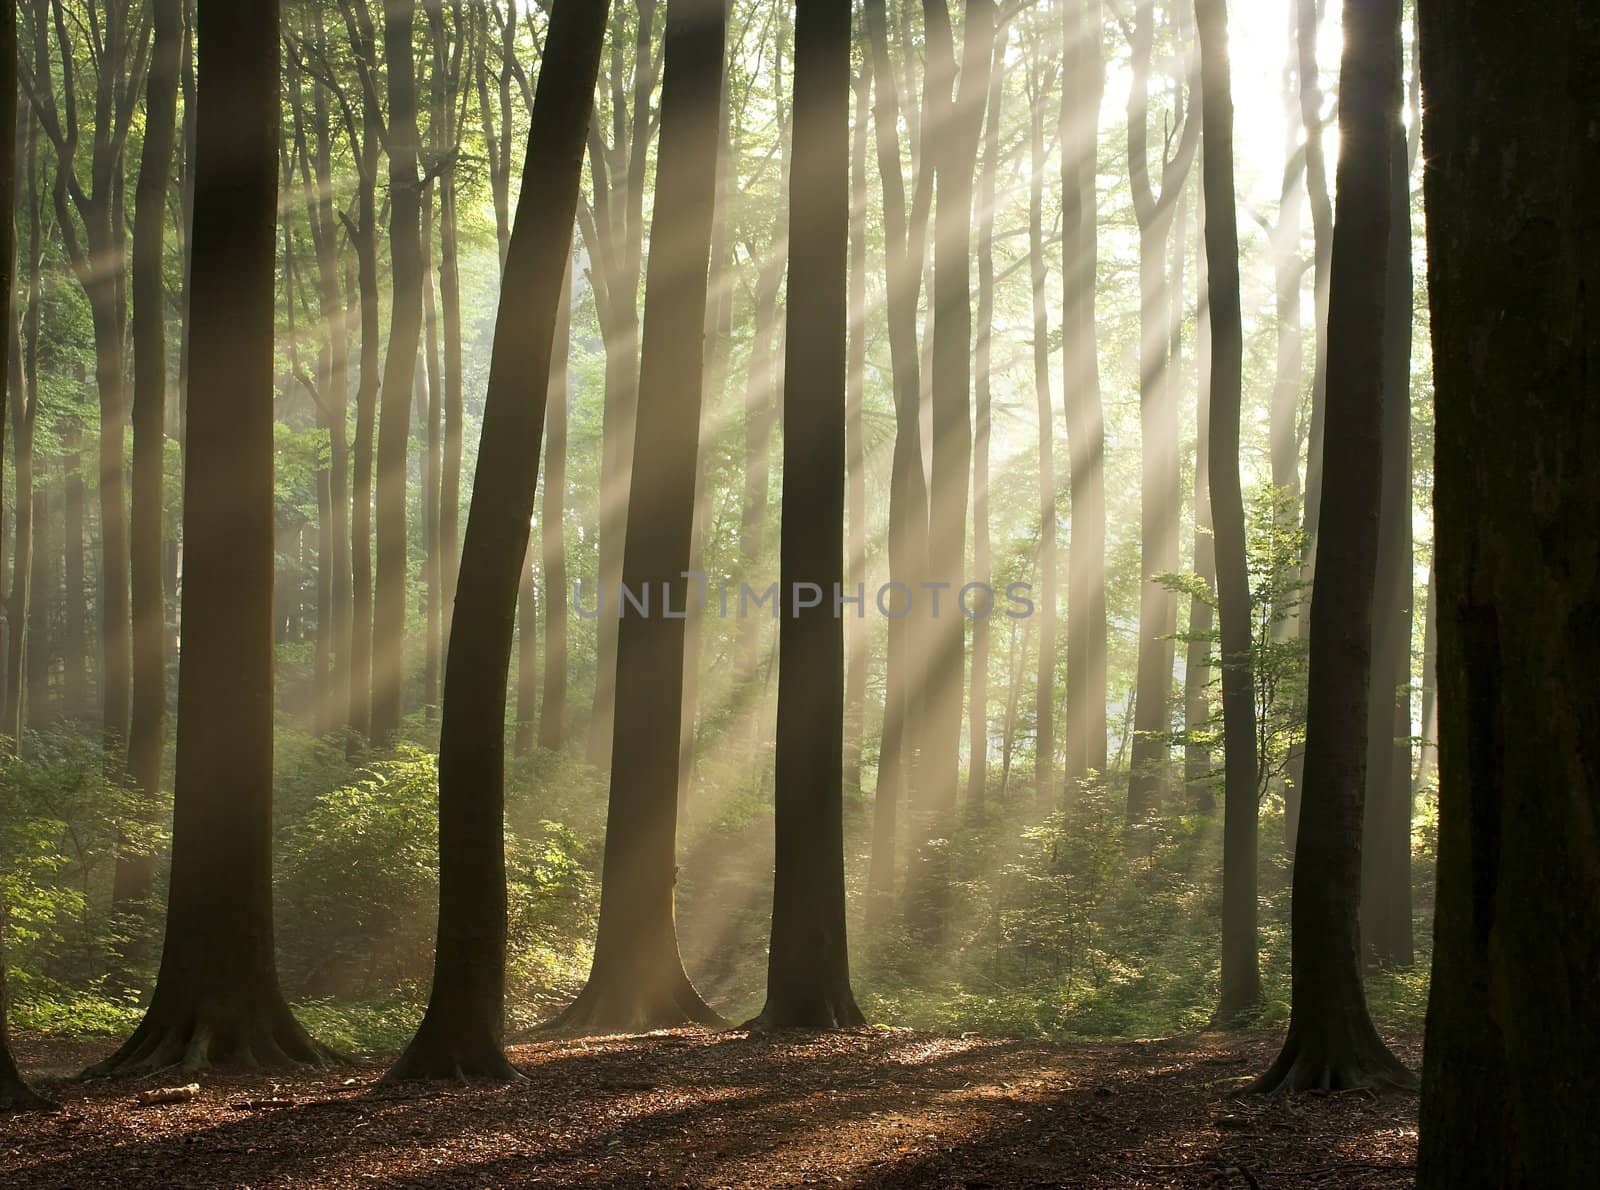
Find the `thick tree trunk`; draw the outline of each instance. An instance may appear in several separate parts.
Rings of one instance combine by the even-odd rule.
[[[273,949],[271,867],[273,708],[272,668],[274,276],[280,86],[278,65],[279,11],[276,3],[241,6],[217,0],[199,0],[197,11],[200,70],[193,264],[194,301],[184,509],[186,547],[172,862],[166,943],[156,988],[143,1023],[97,1073],[134,1073],[181,1066],[318,1064],[328,1056],[296,1023],[279,991]]]
[[[532,115],[521,194],[509,245],[485,402],[484,424],[461,560],[455,619],[446,664],[440,755],[440,915],[430,1004],[417,1033],[388,1075],[392,1078],[515,1077],[502,1049],[506,912],[503,819],[506,698],[519,570],[524,563],[536,494],[539,449],[545,416],[552,336],[528,328],[554,328],[575,216],[582,161],[606,23],[604,7],[577,0],[555,0]]]
[[[1105,584],[1105,519],[1104,428],[1097,354],[1095,299],[1098,249],[1097,164],[1099,114],[1105,83],[1100,0],[1068,0],[1063,6],[1064,81],[1061,118],[1064,285],[1063,290],[1064,410],[1068,446],[1070,497],[1067,610],[1068,630],[1067,685],[1067,777],[1072,782],[1107,768],[1107,614]]]
[[[1440,829],[1435,940],[1422,1089],[1419,1185],[1435,1187],[1581,1185],[1600,1164],[1600,1135],[1592,1110],[1600,1097],[1600,886],[1595,829],[1600,813],[1597,754],[1600,575],[1600,488],[1595,481],[1593,446],[1600,437],[1600,326],[1593,299],[1600,286],[1600,155],[1595,154],[1595,78],[1600,77],[1600,27],[1593,4],[1558,0],[1521,11],[1423,1],[1418,5],[1430,299],[1436,402],[1435,492],[1438,628]]]
[[[135,200],[132,275],[134,366],[131,536],[133,701],[128,749],[128,773],[142,796],[141,813],[153,816],[157,811],[161,780],[166,700],[164,631],[165,611],[163,568],[165,411],[167,380],[165,323],[164,244],[165,205],[176,136],[176,110],[182,22],[179,0],[153,0],[154,45],[149,73],[143,146]],[[118,851],[112,905],[123,910],[143,903],[150,894],[155,872],[155,855]]]
[[[1413,310],[1410,219],[1410,175],[1405,128],[1397,118],[1390,146],[1390,218],[1383,336],[1382,499],[1374,609],[1362,876],[1361,931],[1365,959],[1386,967],[1409,967],[1413,959],[1411,867],[1412,788],[1411,743],[1411,644],[1413,621],[1413,589],[1410,365]]]
[[[1251,1010],[1261,996],[1257,943],[1257,769],[1254,689],[1251,660],[1251,599],[1247,571],[1244,514],[1240,476],[1240,416],[1243,352],[1233,158],[1233,114],[1225,0],[1195,0],[1200,46],[1207,289],[1211,327],[1209,477],[1214,520],[1220,627],[1225,760],[1225,798],[1221,978],[1217,1020],[1227,1022]]]
[[[384,58],[386,66],[390,210],[389,221],[393,301],[380,401],[377,456],[376,567],[373,614],[371,737],[378,742],[393,740],[404,713],[404,643],[408,558],[405,496],[412,383],[416,366],[422,318],[421,176],[418,171],[417,103],[413,40],[415,0],[384,0]]]
[[[1331,278],[1326,433],[1327,460],[1315,595],[1311,608],[1305,783],[1293,878],[1291,1020],[1283,1051],[1252,1089],[1265,1092],[1412,1085],[1415,1080],[1379,1039],[1367,1009],[1359,955],[1363,806],[1365,800],[1374,602],[1384,461],[1385,315],[1391,207],[1390,148],[1400,115],[1400,0],[1373,0],[1346,6],[1340,93],[1340,154]]]
[[[846,933],[842,795],[843,627],[832,598],[843,581],[845,478],[845,410],[849,212],[849,117],[851,6],[848,0],[830,0],[798,6],[795,26],[794,135],[789,200],[791,219],[786,339],[791,358],[807,360],[809,367],[785,371],[783,507],[809,510],[806,519],[787,517],[783,521],[779,597],[785,605],[780,625],[775,817],[776,856],[766,1004],[750,1026],[756,1029],[853,1027],[864,1023],[850,987]]]
[[[628,502],[622,581],[626,589],[651,601],[643,615],[630,610],[619,617],[618,666],[628,679],[618,684],[599,928],[589,982],[555,1025],[591,1031],[635,1030],[720,1021],[694,990],[679,958],[674,913],[679,765],[686,613],[704,360],[703,339],[717,170],[720,97],[727,14],[725,0],[672,0],[667,9],[658,180],[647,278],[637,437],[630,488],[650,498]]]

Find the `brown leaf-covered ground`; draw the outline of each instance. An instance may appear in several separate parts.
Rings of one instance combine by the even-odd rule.
[[[1274,1054],[1278,1034],[1202,1034],[1163,1040],[1060,1045],[894,1031],[847,1034],[753,1037],[744,1033],[674,1032],[631,1037],[542,1040],[516,1046],[512,1056],[528,1081],[507,1087],[377,1086],[378,1064],[285,1076],[202,1076],[197,1100],[165,1106],[137,1106],[140,1091],[189,1082],[189,1076],[82,1084],[40,1079],[63,1104],[59,1115],[0,1117],[0,1186],[561,1186],[678,1187],[1403,1186],[1414,1179],[1416,1096],[1318,1095],[1268,1099],[1238,1095],[1238,1088]],[[19,1058],[29,1071],[66,1073],[103,1054],[98,1046],[20,1038]],[[1416,1042],[1399,1038],[1396,1048],[1414,1065]]]

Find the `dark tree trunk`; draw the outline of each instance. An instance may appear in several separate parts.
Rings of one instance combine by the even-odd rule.
[[[278,5],[198,0],[199,83],[193,264],[194,295],[184,508],[186,549],[171,880],[166,939],[158,980],[145,1020],[97,1073],[147,1072],[176,1064],[192,1069],[216,1064],[273,1066],[321,1062],[328,1056],[296,1023],[279,991],[273,948],[271,869],[273,710],[272,664],[274,279],[280,89]]]
[[[384,0],[383,40],[388,104],[386,145],[389,157],[390,213],[389,221],[393,298],[380,401],[377,456],[376,567],[373,612],[371,737],[380,743],[394,739],[404,713],[404,639],[408,559],[405,492],[412,388],[421,330],[424,261],[421,246],[422,180],[418,170],[417,103],[413,40],[415,0]]]
[[[628,678],[617,685],[601,910],[593,965],[587,986],[554,1024],[589,1031],[636,1030],[721,1021],[694,989],[682,967],[674,918],[679,764],[686,612],[704,359],[703,338],[715,197],[721,85],[727,14],[725,0],[670,0],[666,14],[659,167],[647,280],[638,421],[630,489],[650,497],[628,503],[622,580],[626,590],[651,599],[646,614],[625,613],[619,618],[618,667]]]
[[[1600,813],[1597,755],[1600,576],[1600,487],[1594,479],[1593,448],[1600,435],[1600,325],[1593,302],[1600,285],[1600,154],[1595,153],[1595,79],[1600,77],[1600,24],[1593,4],[1558,0],[1520,11],[1423,1],[1418,4],[1430,298],[1436,399],[1435,514],[1439,604],[1438,633],[1440,831],[1434,955],[1422,1089],[1419,1184],[1425,1187],[1579,1185],[1600,1165],[1594,1106],[1600,1099],[1600,887],[1595,830]]]
[[[525,561],[535,499],[553,336],[528,329],[555,327],[577,201],[583,154],[606,25],[604,7],[576,0],[555,0],[532,115],[521,192],[508,248],[485,402],[484,424],[462,552],[456,611],[446,663],[440,755],[440,915],[430,1004],[417,1033],[389,1074],[391,1078],[515,1077],[502,1049],[506,912],[503,818],[506,700],[519,572]]]
[[[1410,175],[1406,132],[1397,115],[1390,145],[1390,220],[1383,336],[1382,499],[1374,609],[1362,876],[1361,935],[1366,960],[1385,967],[1409,967],[1413,960],[1411,865],[1412,786],[1411,745],[1411,642],[1413,622],[1413,590],[1410,365],[1413,310],[1410,219]]]
[[[0,210],[11,211],[15,205],[17,102],[17,50],[16,7],[13,3],[0,12]],[[50,1109],[53,1105],[33,1092],[23,1080],[10,1050],[3,947],[6,907],[0,904],[0,1113],[22,1109]],[[11,301],[14,290],[16,249],[14,220],[0,220],[0,326],[12,326]],[[12,371],[4,354],[14,349],[10,333],[0,335],[0,382]],[[13,619],[9,627],[14,636],[22,631],[20,623]],[[24,401],[24,393],[18,387],[13,399]],[[0,417],[0,435],[5,424]]]
[[[1384,340],[1391,206],[1391,144],[1400,116],[1400,0],[1372,0],[1346,6],[1340,82],[1340,154],[1330,293],[1329,356],[1325,443],[1328,461],[1318,538],[1319,562],[1311,611],[1305,779],[1293,877],[1291,1020],[1283,1051],[1252,1089],[1260,1091],[1335,1090],[1414,1083],[1411,1075],[1383,1044],[1367,1012],[1359,952],[1363,804],[1365,800],[1374,600],[1383,473]]]
[[[871,68],[864,66],[851,82],[855,100],[850,163],[851,219],[848,293],[849,319],[846,402],[846,458],[847,588],[850,595],[865,591],[866,543],[865,450],[863,416],[866,358],[867,162]],[[870,653],[864,604],[861,615],[846,620],[845,700],[844,705],[844,787],[853,796],[861,793],[867,674]]]
[[[440,668],[443,618],[441,613],[442,573],[439,527],[441,484],[443,409],[443,382],[439,352],[439,318],[432,263],[433,183],[424,187],[421,227],[422,237],[424,330],[423,353],[426,387],[423,464],[422,469],[421,513],[424,553],[423,568],[425,641],[423,702],[426,721],[436,718]]]
[[[546,418],[544,494],[540,524],[545,603],[544,635],[545,659],[538,739],[539,746],[556,752],[563,747],[567,689],[567,634],[568,596],[564,530],[568,400],[568,375],[572,279],[570,259],[560,296],[552,346],[551,368]]]
[[[380,303],[378,287],[376,181],[380,147],[378,133],[380,117],[375,97],[364,94],[357,188],[357,213],[353,237],[356,251],[360,333],[359,372],[355,397],[356,420],[352,451],[352,629],[351,633],[349,725],[353,734],[352,744],[371,737],[373,662],[373,590],[372,531],[374,439],[380,383],[379,341]],[[364,50],[374,52],[369,38]]]
[[[1128,150],[1134,206],[1139,229],[1140,315],[1139,375],[1141,438],[1140,626],[1126,823],[1132,852],[1147,851],[1151,841],[1146,826],[1157,811],[1169,778],[1177,595],[1160,583],[1159,576],[1177,572],[1179,563],[1180,477],[1178,383],[1169,353],[1172,321],[1166,254],[1177,204],[1193,160],[1199,128],[1192,92],[1180,135],[1163,142],[1159,192],[1151,183],[1148,159],[1148,74],[1154,36],[1154,0],[1139,0],[1131,41],[1133,69],[1128,106]]]
[[[82,432],[77,426],[70,424],[64,434],[63,481],[64,608],[61,650],[64,673],[62,707],[64,715],[80,720],[91,717],[85,543],[85,488],[82,472]]]
[[[1209,477],[1215,536],[1220,628],[1225,760],[1225,799],[1221,982],[1217,1020],[1230,1021],[1251,1010],[1261,996],[1257,944],[1257,768],[1254,689],[1251,660],[1251,599],[1247,571],[1244,514],[1240,476],[1240,411],[1242,387],[1242,338],[1233,155],[1233,118],[1225,0],[1195,0],[1200,45],[1207,291],[1211,331]]]
[[[167,192],[175,144],[178,77],[182,38],[182,15],[179,0],[153,0],[154,45],[149,72],[143,147],[136,191],[132,259],[132,331],[134,350],[132,493],[130,532],[133,651],[133,696],[127,772],[142,795],[141,813],[155,815],[161,782],[166,700],[164,631],[165,609],[162,547],[164,532],[164,466],[167,372],[165,324],[164,237]],[[155,873],[155,856],[118,850],[112,905],[123,910],[141,904],[149,897]]]
[[[1105,83],[1100,0],[1068,0],[1063,6],[1062,182],[1064,281],[1063,289],[1064,407],[1068,446],[1070,496],[1067,610],[1068,630],[1066,718],[1067,778],[1075,782],[1107,768],[1107,613],[1105,587],[1105,512],[1104,429],[1097,355],[1095,299],[1097,267],[1097,159],[1099,114]]]
[[[794,135],[789,200],[791,219],[786,335],[790,359],[809,361],[806,369],[787,369],[784,382],[783,508],[807,510],[805,518],[784,517],[781,541],[779,679],[775,800],[776,858],[766,1004],[751,1026],[757,1029],[854,1027],[864,1023],[850,987],[845,912],[842,773],[843,627],[831,599],[843,582],[845,478],[845,410],[849,212],[849,119],[851,4],[847,0],[798,5],[795,26]],[[816,587],[816,604],[807,608],[811,587]]]

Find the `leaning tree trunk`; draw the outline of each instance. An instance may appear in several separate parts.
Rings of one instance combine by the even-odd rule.
[[[1384,460],[1384,333],[1390,223],[1390,147],[1400,114],[1400,0],[1372,0],[1346,6],[1339,120],[1341,143],[1330,289],[1329,362],[1325,432],[1327,460],[1310,631],[1305,779],[1293,877],[1291,1019],[1285,1044],[1275,1063],[1252,1087],[1260,1092],[1412,1085],[1412,1075],[1384,1046],[1367,1011],[1359,951],[1362,841],[1372,669],[1372,632]]]
[[[132,270],[134,364],[132,490],[130,529],[133,653],[133,697],[127,771],[143,797],[142,812],[154,817],[160,792],[166,697],[164,633],[165,611],[163,563],[165,412],[167,372],[165,333],[164,237],[165,205],[176,134],[176,113],[182,18],[179,0],[153,0],[154,44],[149,73],[144,138],[135,201]],[[148,899],[155,874],[155,855],[119,850],[113,890],[113,905],[126,910]]]
[[[1233,118],[1225,0],[1195,0],[1200,47],[1207,290],[1211,331],[1209,477],[1214,520],[1220,629],[1225,761],[1225,797],[1221,977],[1217,1020],[1230,1021],[1249,1011],[1261,998],[1257,943],[1257,769],[1255,711],[1251,658],[1251,599],[1247,571],[1244,513],[1240,476],[1240,412],[1242,385],[1242,337],[1233,154]]]
[[[533,109],[521,193],[508,249],[484,410],[484,423],[457,584],[457,604],[446,661],[440,745],[440,909],[433,984],[427,1011],[415,1037],[390,1072],[390,1078],[515,1077],[502,1048],[507,900],[503,833],[506,688],[510,664],[519,571],[526,558],[546,404],[552,340],[577,204],[577,195],[606,21],[605,7],[580,0],[555,0]]]
[[[1600,811],[1600,689],[1594,680],[1600,657],[1600,494],[1592,459],[1600,431],[1600,327],[1593,302],[1600,289],[1600,154],[1596,154],[1594,80],[1600,77],[1600,27],[1593,4],[1556,0],[1518,11],[1420,0],[1419,12],[1429,279],[1436,401],[1435,508],[1437,541],[1440,825],[1437,916],[1422,1090],[1419,1184],[1425,1187],[1579,1185],[1600,1168],[1600,1136],[1593,1109],[1600,1096],[1600,874],[1595,843]]]
[[[141,1073],[174,1066],[318,1064],[329,1056],[297,1024],[279,990],[273,946],[271,863],[273,719],[272,583],[274,555],[274,288],[280,86],[278,5],[199,0],[196,19],[200,62],[193,241],[193,303],[184,506],[185,559],[172,855],[166,940],[158,979],[146,1017],[130,1038],[96,1073]]]
[[[720,1022],[687,978],[679,952],[674,912],[685,628],[704,361],[703,339],[716,189],[720,97],[727,14],[726,0],[671,0],[666,15],[658,180],[647,278],[637,429],[630,490],[650,497],[628,502],[622,581],[625,589],[648,600],[643,613],[623,612],[618,625],[618,667],[629,679],[617,685],[600,917],[590,978],[579,996],[554,1022],[558,1027],[606,1032]]]
[[[784,382],[783,508],[807,510],[805,518],[784,517],[781,536],[779,660],[775,810],[776,856],[766,1004],[751,1024],[755,1029],[852,1027],[865,1023],[850,986],[845,911],[842,768],[843,632],[833,599],[843,583],[848,235],[849,231],[849,118],[851,7],[849,0],[816,1],[798,7],[795,25],[794,132],[789,201],[791,216],[786,338],[790,360],[807,360],[808,367],[787,369]]]

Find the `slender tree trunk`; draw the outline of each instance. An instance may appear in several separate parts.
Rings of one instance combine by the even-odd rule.
[[[784,517],[779,597],[786,604],[779,632],[780,669],[774,823],[777,842],[766,1004],[751,1026],[762,1029],[852,1027],[864,1023],[850,987],[845,912],[842,767],[843,627],[830,598],[843,581],[845,490],[845,392],[847,367],[849,196],[849,112],[851,5],[847,0],[798,6],[795,25],[794,136],[789,201],[792,222],[785,339],[792,359],[808,361],[808,368],[785,371],[783,508],[808,510],[807,518]]]
[[[1104,429],[1097,354],[1095,300],[1097,268],[1097,161],[1099,113],[1105,85],[1100,0],[1067,0],[1063,7],[1064,82],[1061,119],[1064,282],[1063,320],[1064,402],[1070,473],[1070,550],[1068,559],[1067,776],[1073,782],[1107,770],[1107,614],[1105,588],[1105,518]]]
[[[563,747],[567,689],[567,636],[568,594],[565,548],[565,504],[569,350],[572,289],[571,263],[569,259],[558,306],[553,341],[545,433],[545,469],[541,529],[542,571],[545,588],[545,661],[538,742],[541,747],[557,752]]]
[[[374,441],[380,385],[376,178],[379,154],[378,127],[379,115],[370,99],[363,101],[361,163],[358,173],[357,214],[354,238],[356,252],[360,332],[359,372],[356,395],[356,421],[352,452],[352,618],[349,720],[354,742],[371,738],[374,633],[372,531]]]
[[[534,578],[536,552],[530,541],[519,577],[517,612],[517,664],[515,720],[513,743],[514,755],[523,756],[533,747],[537,721],[538,676],[537,663],[538,637],[536,584]]]
[[[1254,690],[1251,660],[1251,598],[1247,572],[1244,514],[1240,476],[1240,410],[1242,386],[1242,339],[1233,156],[1233,118],[1225,0],[1195,0],[1200,43],[1206,253],[1211,334],[1209,456],[1209,481],[1214,519],[1220,627],[1225,760],[1225,803],[1221,983],[1217,1020],[1230,1021],[1251,1010],[1261,996],[1257,943],[1257,768]]]
[[[1424,1187],[1581,1185],[1600,1164],[1600,1136],[1592,1109],[1600,1092],[1600,1016],[1593,1009],[1600,978],[1600,896],[1595,831],[1600,809],[1596,765],[1597,689],[1600,511],[1591,447],[1600,435],[1600,325],[1593,302],[1600,285],[1600,226],[1593,79],[1600,76],[1600,30],[1593,5],[1557,0],[1519,12],[1422,0],[1418,4],[1429,281],[1436,403],[1434,504],[1437,560],[1440,828],[1434,951],[1422,1086],[1418,1184]]]
[[[135,202],[132,276],[134,364],[132,517],[130,542],[133,645],[133,700],[127,771],[142,795],[142,813],[154,816],[160,792],[166,701],[164,632],[165,606],[163,577],[165,408],[168,379],[165,328],[164,228],[171,159],[174,155],[182,23],[180,0],[153,0],[154,45],[149,73],[143,146]],[[125,910],[143,903],[150,895],[155,873],[155,854],[131,853],[123,847],[118,854],[113,893],[113,907]]]
[[[848,290],[849,326],[845,413],[847,558],[846,594],[865,596],[866,538],[865,452],[863,414],[866,361],[867,155],[869,126],[870,76],[865,65],[852,81],[855,103],[850,162],[851,218]],[[844,788],[853,795],[861,791],[863,746],[869,645],[864,603],[855,606],[860,613],[846,620],[844,720]]]
[[[49,686],[54,651],[51,627],[52,612],[60,609],[60,592],[50,534],[53,483],[46,467],[35,486],[31,516],[33,551],[29,588],[26,653],[26,709],[28,726],[38,729],[49,723],[58,711]]]
[[[172,864],[167,935],[157,984],[144,1022],[97,1073],[150,1071],[181,1063],[185,1068],[320,1063],[328,1056],[296,1023],[279,991],[273,949],[271,874],[273,681],[272,666],[274,277],[280,87],[278,5],[199,0],[197,10],[200,71],[193,270],[195,292],[184,509],[186,550]]]
[[[63,571],[64,593],[63,637],[61,648],[64,663],[63,712],[72,718],[81,719],[91,716],[90,699],[87,587],[85,556],[85,487],[82,475],[81,430],[70,424],[64,435],[64,496],[63,541],[65,554]]]
[[[1322,494],[1328,350],[1329,286],[1334,217],[1330,198],[1323,147],[1324,105],[1316,54],[1320,10],[1319,0],[1296,0],[1296,38],[1299,51],[1299,87],[1305,147],[1305,188],[1312,220],[1315,349],[1305,488],[1305,527],[1308,538],[1307,564],[1314,566]],[[1300,627],[1303,636],[1309,634],[1309,619],[1302,608]],[[1309,572],[1302,577],[1309,583],[1313,575]]]
[[[413,40],[415,0],[384,0],[383,56],[386,64],[390,211],[389,220],[393,298],[380,401],[377,456],[376,569],[373,614],[372,739],[384,743],[397,735],[404,712],[404,640],[408,559],[405,494],[412,386],[421,331],[424,263],[421,244],[422,180],[418,171],[419,142]]]
[[[509,670],[519,569],[524,565],[535,497],[553,334],[529,331],[555,327],[607,17],[603,7],[579,0],[554,0],[532,115],[520,198],[508,247],[484,412],[484,425],[461,559],[455,619],[446,664],[440,755],[440,915],[430,1003],[417,1033],[388,1076],[392,1078],[516,1077],[502,1050],[507,900],[503,837],[506,686]]]
[[[1437,684],[1437,556],[1430,558],[1425,610],[1420,703],[1420,730],[1414,785],[1414,792],[1424,791],[1436,770],[1438,729]]]
[[[1042,805],[1054,805],[1057,791],[1055,712],[1056,647],[1059,574],[1057,512],[1058,485],[1055,463],[1055,426],[1051,392],[1047,266],[1043,236],[1043,204],[1045,160],[1043,95],[1059,74],[1054,61],[1030,71],[1029,265],[1031,289],[1033,373],[1038,427],[1039,487],[1038,492],[1039,542],[1035,561],[1039,579],[1039,650],[1035,684],[1036,753],[1035,776],[1038,797]],[[1002,787],[1008,782],[1012,749],[1010,741],[1015,714],[1015,681],[1008,663],[1008,680],[1012,687],[1008,704]],[[1015,650],[1016,634],[1013,622],[1011,648]]]
[[[1211,333],[1204,235],[1204,202],[1197,202],[1197,222],[1200,234],[1196,252],[1197,292],[1196,331],[1196,442],[1193,504],[1194,512],[1193,570],[1209,591],[1210,598],[1194,597],[1190,602],[1185,675],[1185,730],[1190,739],[1185,749],[1185,779],[1191,806],[1206,814],[1216,808],[1212,784],[1212,750],[1200,735],[1210,730],[1212,720],[1210,695],[1212,646],[1211,635],[1215,626],[1216,559],[1209,478],[1209,452]]]
[[[1391,207],[1391,147],[1400,112],[1400,0],[1371,0],[1345,8],[1339,123],[1341,145],[1331,277],[1326,437],[1328,460],[1310,633],[1306,775],[1293,878],[1291,1022],[1282,1053],[1253,1087],[1259,1091],[1341,1090],[1378,1085],[1412,1086],[1416,1081],[1380,1040],[1367,1010],[1359,954],[1362,847],[1372,669],[1373,613],[1384,463],[1385,315]],[[1378,718],[1387,727],[1393,702]]]

